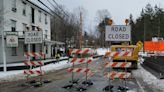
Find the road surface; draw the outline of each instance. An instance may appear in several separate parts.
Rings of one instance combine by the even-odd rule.
[[[63,70],[59,70],[47,73],[47,74],[42,78],[51,80],[51,83],[49,83],[45,84],[40,87],[36,87],[24,85],[26,81],[27,80],[22,80],[5,83],[1,83],[0,86],[0,92],[80,92],[76,90],[78,89],[76,88],[83,86],[81,87],[86,87],[80,83],[83,82],[81,81],[85,80],[85,74],[76,74],[75,77],[76,79],[80,79],[80,82],[77,86],[76,84],[73,88],[69,89],[67,89],[61,88],[64,86],[68,84],[71,79],[71,73],[69,73],[68,74],[67,69],[61,69]],[[90,76],[89,78],[93,83],[93,85],[86,88],[88,89],[84,92],[103,92],[103,88],[107,86],[109,83],[108,79],[104,77],[104,72],[103,63],[102,59],[96,59],[98,60],[94,60],[91,64],[90,62],[89,67],[90,68],[95,71],[94,72],[93,76]],[[129,90],[126,92],[153,92],[152,90],[145,85],[142,81],[143,80],[137,80],[137,82],[135,78],[133,79],[131,79],[127,80],[126,85]],[[124,80],[120,80],[116,79],[118,80],[111,80],[110,85],[111,83],[114,87],[112,92],[124,92],[126,91],[122,91],[118,90],[119,85],[120,86],[124,86],[125,85],[125,81]],[[81,64],[79,65],[74,66],[76,67],[84,67],[87,65],[85,64]],[[39,77],[37,77],[33,79],[39,79]]]

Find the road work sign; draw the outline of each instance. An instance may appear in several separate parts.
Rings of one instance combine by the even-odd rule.
[[[25,44],[29,44],[42,43],[43,37],[42,38],[43,34],[42,36],[42,31],[27,31],[29,32],[25,32]]]
[[[131,27],[130,26],[122,25],[113,25],[111,26],[106,26],[105,36],[105,40],[108,41],[131,41]]]

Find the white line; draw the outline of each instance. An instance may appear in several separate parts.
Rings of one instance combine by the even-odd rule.
[[[140,88],[142,92],[145,92],[143,88],[137,79],[136,80],[136,81]]]

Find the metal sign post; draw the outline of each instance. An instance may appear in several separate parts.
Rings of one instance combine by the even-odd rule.
[[[125,67],[125,92],[128,90],[126,90],[127,82],[126,84],[127,72],[127,67]],[[127,64],[127,59],[125,57],[125,61]]]
[[[1,33],[2,37],[2,47],[3,59],[3,71],[6,72],[7,71],[6,60],[6,55],[5,48],[4,35],[4,31],[2,29]]]
[[[74,72],[72,72],[72,85],[74,82]],[[72,67],[74,70],[74,64],[73,62]]]

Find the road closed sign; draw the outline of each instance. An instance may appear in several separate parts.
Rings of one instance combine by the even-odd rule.
[[[43,37],[42,31],[27,31],[29,32],[25,32],[25,44],[31,44],[42,43],[43,38],[42,35]]]
[[[114,25],[112,26],[106,26],[105,36],[105,40],[108,41],[131,41],[131,27],[130,26],[122,25]]]

